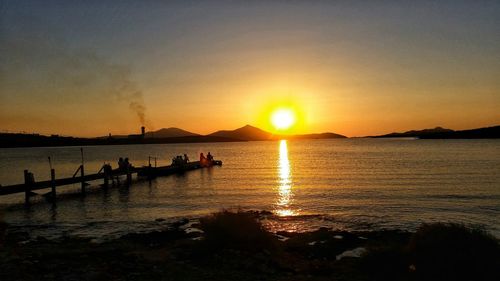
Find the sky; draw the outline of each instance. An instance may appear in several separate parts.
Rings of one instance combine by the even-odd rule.
[[[176,127],[203,134],[222,129],[233,129],[249,124],[272,131],[273,127],[269,120],[273,110],[284,107],[294,109],[297,122],[287,133],[334,132],[349,136],[361,136],[441,126],[455,130],[500,125],[500,1],[149,1],[46,1],[0,0],[0,130],[5,131],[84,136],[138,133],[142,124],[151,130],[165,127]]]

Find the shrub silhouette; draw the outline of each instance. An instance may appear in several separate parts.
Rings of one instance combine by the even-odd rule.
[[[276,239],[270,233],[265,230],[254,214],[239,210],[235,212],[228,210],[222,210],[222,211],[200,219],[200,226],[205,234],[205,241],[211,248],[227,248],[250,251],[272,250],[275,246]]]
[[[6,233],[7,225],[3,220],[3,217],[1,211],[0,213],[0,249],[4,245]]]
[[[479,229],[471,229],[459,224],[447,223],[435,223],[433,224],[423,224],[412,237],[410,240],[408,248],[412,261],[415,266],[418,279],[429,280],[500,280],[499,276],[500,260],[500,250],[498,242],[494,237]]]

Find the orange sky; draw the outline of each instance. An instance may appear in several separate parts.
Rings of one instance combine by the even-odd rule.
[[[499,3],[477,4],[471,2],[403,5],[386,3],[382,5],[317,2],[313,5],[299,2],[256,3],[217,1],[209,3],[160,2],[148,5],[126,3],[112,6],[95,2],[57,5],[26,2],[22,7],[14,2],[7,2],[1,13],[0,46],[2,50],[0,80],[0,129],[4,130],[82,136],[137,133],[142,122],[151,130],[166,127],[177,127],[203,134],[222,129],[233,129],[249,124],[268,130],[274,130],[269,122],[270,112],[277,107],[293,107],[298,115],[298,124],[287,133],[335,132],[349,136],[361,136],[441,126],[454,129],[473,128],[500,124],[500,31]]]

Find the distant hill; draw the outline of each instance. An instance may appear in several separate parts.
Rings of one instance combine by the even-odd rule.
[[[179,143],[193,143],[216,142],[230,142],[241,141],[230,138],[211,136],[199,136],[201,135],[162,138],[158,138],[154,137],[150,138],[145,138],[135,135],[131,137],[86,138],[68,137],[59,136],[55,135],[51,136],[47,136],[36,134],[0,133],[0,147],[36,147],[59,146],[75,146],[98,145],[120,145],[143,144]]]
[[[221,142],[256,141],[268,140],[291,139],[316,139],[345,138],[345,136],[333,133],[310,134],[296,135],[273,135],[273,134],[247,124],[246,126],[233,130],[221,130],[208,135],[201,135],[177,128],[165,128],[155,131],[145,133],[144,138],[141,134],[104,136],[93,138],[83,138],[54,135],[48,136],[36,134],[4,133],[0,133],[0,147],[29,147],[52,146],[72,146],[95,145],[113,145],[136,144],[175,143]]]
[[[148,132],[145,133],[145,138],[170,138],[187,137],[200,136],[199,134],[193,133],[179,128],[171,127],[169,128],[163,128],[156,131]]]
[[[258,128],[248,125],[234,130],[221,130],[208,135],[206,136],[211,136],[229,138],[248,141],[268,140],[272,139],[272,134]]]
[[[475,129],[465,130],[446,132],[437,132],[432,134],[428,134],[420,136],[420,138],[425,139],[466,139],[495,138],[500,138],[500,126],[494,126],[492,127],[487,127]]]
[[[273,134],[252,126],[248,125],[234,130],[226,130],[218,131],[207,136],[214,136],[228,138],[250,141],[270,140],[283,139],[319,139],[342,138],[346,138],[345,136],[333,133],[308,134],[296,135],[273,135]]]
[[[347,138],[346,136],[338,134],[328,132],[326,133],[309,134],[295,135],[290,135],[278,136],[274,136],[274,138],[279,138],[298,139],[323,139],[342,138]]]
[[[466,139],[489,138],[500,138],[500,126],[492,126],[494,127],[477,128],[479,129],[461,130],[455,131],[450,129],[446,129],[439,127],[433,129],[415,130],[409,131],[402,133],[393,133],[384,135],[376,136],[370,136],[373,138],[386,138],[407,137],[411,137],[423,139]]]
[[[412,130],[401,133],[397,132],[395,132],[388,134],[376,136],[370,136],[373,138],[392,138],[411,137],[418,138],[422,136],[438,133],[443,133],[454,132],[453,130],[440,127],[435,127],[437,128],[430,129],[416,130]]]

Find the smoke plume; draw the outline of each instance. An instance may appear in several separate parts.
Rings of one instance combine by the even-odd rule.
[[[4,25],[0,33],[0,81],[2,85],[2,90],[6,95],[16,95],[19,100],[25,100],[37,108],[48,108],[55,112],[68,112],[62,108],[70,108],[72,115],[66,116],[67,119],[92,113],[89,117],[106,122],[113,119],[126,120],[127,113],[116,117],[116,112],[132,111],[140,124],[151,129],[152,125],[146,115],[146,107],[143,94],[133,77],[131,68],[125,64],[116,63],[101,56],[96,51],[85,49],[78,49],[69,46],[66,38],[59,36],[57,27],[51,27],[34,24],[38,21],[35,17],[22,21],[32,24]],[[44,112],[31,114],[39,114],[41,119]],[[68,122],[77,122],[78,118]],[[115,123],[109,121],[110,126]]]
[[[141,124],[141,125],[145,125],[146,124],[145,117],[145,112],[146,108],[145,108],[144,104],[136,101],[132,101],[129,105],[129,108],[137,114],[137,118],[138,117]]]

